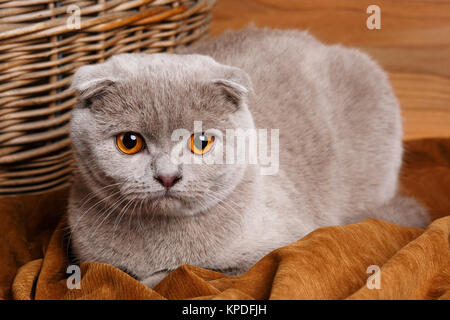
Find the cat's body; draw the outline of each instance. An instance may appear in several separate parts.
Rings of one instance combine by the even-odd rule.
[[[80,92],[80,101],[98,96],[91,106],[79,107],[73,112],[72,131],[78,170],[70,198],[69,219],[73,249],[79,260],[106,262],[126,270],[151,287],[167,272],[185,263],[235,274],[243,272],[269,251],[297,240],[318,227],[358,221],[368,216],[411,226],[424,226],[428,220],[425,211],[412,200],[396,195],[402,151],[402,127],[399,107],[385,74],[370,58],[358,51],[337,46],[326,46],[303,32],[247,29],[236,33],[229,33],[182,50],[182,54],[197,53],[210,56],[221,64],[238,68],[228,68],[202,56],[139,55],[118,57],[101,67],[87,67],[75,76],[74,87]],[[228,167],[224,164],[209,168],[180,166],[184,178],[172,188],[183,196],[193,194],[175,205],[164,199],[133,202],[130,197],[121,202],[116,200],[134,183],[139,191],[151,192],[145,181],[156,170],[170,170],[167,155],[174,144],[170,142],[170,132],[180,126],[191,130],[193,120],[202,120],[204,127],[279,129],[279,172],[274,175],[261,175],[258,165]],[[156,142],[149,144],[149,172],[135,173],[147,160],[133,156],[116,156],[112,147],[87,146],[94,140],[108,141],[113,128],[123,124],[123,130],[136,131]],[[225,79],[219,83],[229,96],[221,100],[219,90],[202,88],[198,81]],[[132,182],[117,173],[122,168],[132,171]],[[203,177],[196,176],[195,170],[204,170]],[[212,99],[206,98],[213,91]]]

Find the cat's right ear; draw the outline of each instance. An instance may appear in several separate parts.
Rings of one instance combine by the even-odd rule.
[[[106,90],[115,84],[114,80],[99,74],[99,65],[87,65],[78,69],[73,78],[72,83],[70,88],[75,90],[77,92],[78,98],[79,103],[77,105],[81,107],[90,107],[94,99],[100,98],[102,94],[106,93]]]
[[[252,85],[251,80],[249,75],[241,69],[234,67],[227,67],[222,71],[222,76],[218,79],[214,79],[212,82],[215,87],[221,90],[221,94],[225,97],[226,100],[234,106],[234,110],[238,109],[246,99],[248,93],[252,91]]]

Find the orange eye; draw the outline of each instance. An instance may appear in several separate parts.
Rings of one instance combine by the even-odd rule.
[[[190,149],[194,154],[201,155],[205,154],[210,150],[213,145],[214,141],[214,136],[211,136],[203,133],[201,134],[193,134],[191,135],[189,143]]]
[[[130,155],[135,154],[142,150],[143,146],[143,140],[141,136],[139,134],[131,132],[125,132],[127,133],[122,133],[117,136],[116,139],[116,144],[120,151],[121,151],[126,154]]]

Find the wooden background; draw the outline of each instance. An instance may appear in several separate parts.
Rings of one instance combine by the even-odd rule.
[[[370,1],[360,0],[218,0],[214,12],[211,34],[218,34],[228,29],[239,29],[253,22],[258,26],[266,26],[280,28],[306,29],[326,43],[339,43],[360,48],[372,55],[389,73],[392,84],[401,103],[404,119],[405,139],[429,137],[450,137],[450,0],[374,0]],[[366,21],[369,16],[365,11],[370,4],[377,4],[381,10],[381,30],[369,30],[366,26]]]

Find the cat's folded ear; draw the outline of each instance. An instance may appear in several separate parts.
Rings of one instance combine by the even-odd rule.
[[[116,80],[101,73],[101,65],[87,65],[83,66],[77,70],[73,78],[70,88],[76,90],[78,97],[79,102],[78,106],[85,107],[89,107],[92,103],[93,99],[99,98],[105,93],[107,89],[114,85]]]
[[[223,76],[220,78],[212,80],[212,82],[216,89],[219,89],[224,96],[236,109],[240,107],[247,97],[248,93],[252,91],[252,85],[250,77],[246,72],[241,69],[234,67],[227,67],[223,73]]]

